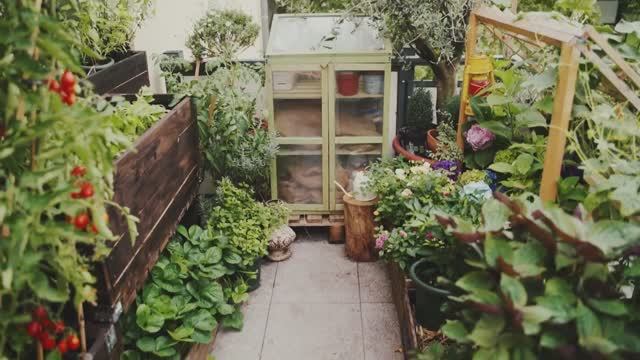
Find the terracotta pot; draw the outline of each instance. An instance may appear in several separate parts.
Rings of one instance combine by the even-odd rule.
[[[426,136],[427,147],[430,151],[434,152],[436,151],[439,144],[439,142],[437,138],[438,134],[437,129],[429,129]]]
[[[434,164],[436,160],[429,159],[412,153],[403,148],[400,143],[399,136],[395,136],[392,143],[393,148],[396,153],[397,154],[408,160],[413,161],[427,162],[430,164]]]

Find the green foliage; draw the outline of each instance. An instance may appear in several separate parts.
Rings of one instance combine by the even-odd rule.
[[[428,164],[409,164],[400,159],[391,159],[372,164],[368,170],[370,180],[369,189],[377,195],[379,199],[375,213],[377,222],[383,225],[379,228],[378,245],[381,257],[399,264],[402,268],[406,268],[421,257],[432,256],[435,264],[444,265],[455,261],[455,251],[443,251],[449,244],[447,236],[441,230],[434,215],[442,211],[465,215],[472,221],[478,221],[480,201],[462,195],[458,186],[448,178],[447,174],[440,170],[431,170]],[[451,266],[449,270],[456,271],[455,266]],[[445,266],[441,266],[442,271],[446,271]]]
[[[201,18],[195,23],[192,31],[187,40],[186,45],[192,52],[196,60],[202,60],[208,58],[220,58],[230,60],[239,52],[252,45],[257,37],[259,30],[259,26],[252,22],[251,17],[241,12],[233,10],[227,10],[223,11],[211,11]]]
[[[289,211],[283,204],[277,203],[263,204],[254,200],[252,191],[243,185],[233,185],[229,179],[223,178],[218,184],[213,202],[214,206],[208,212],[208,220],[214,234],[222,234],[228,238],[230,245],[234,247],[241,256],[243,266],[251,266],[257,259],[267,255],[268,241],[274,229],[287,222]]]
[[[459,184],[463,186],[468,184],[470,183],[477,182],[481,181],[486,182],[487,178],[486,171],[471,169],[473,170],[468,170],[462,173],[459,178],[458,180]]]
[[[113,155],[109,149],[114,144],[126,145],[127,141],[118,130],[111,129],[108,115],[97,112],[90,101],[81,95],[71,107],[62,103],[59,95],[48,90],[47,79],[61,75],[65,69],[81,72],[75,48],[79,46],[73,35],[75,31],[61,23],[49,6],[39,7],[40,1],[25,0],[17,2],[4,1],[1,5],[0,28],[0,110],[0,303],[0,358],[18,359],[35,358],[34,347],[21,329],[30,320],[29,313],[39,303],[56,312],[69,301],[76,305],[86,301],[95,301],[94,277],[90,271],[93,261],[101,259],[109,252],[109,243],[116,238],[110,231],[104,217],[113,194]],[[93,196],[85,199],[71,199],[71,193],[77,190],[76,179],[69,174],[76,164],[87,168],[83,180],[92,183],[94,190]],[[77,230],[65,220],[85,211],[91,215],[98,233]]]
[[[153,98],[147,90],[143,89],[137,96],[135,101],[130,102],[120,97],[115,97],[110,100],[116,104],[112,106],[105,101],[101,101],[98,107],[103,109],[103,112],[110,115],[111,128],[116,130],[126,136],[129,141],[133,142],[141,135],[158,121],[167,111],[162,105],[152,105]],[[117,155],[127,148],[115,144],[111,146],[111,151]]]
[[[620,0],[618,13],[621,15],[624,20],[631,21],[640,21],[640,3],[634,0]]]
[[[350,0],[275,0],[278,13],[334,13],[346,10],[350,4]]]
[[[242,277],[237,276],[241,268],[241,255],[223,234],[214,234],[211,228],[204,229],[198,226],[187,228],[179,226],[176,235],[151,271],[151,282],[147,283],[136,302],[136,309],[127,313],[125,319],[126,358],[142,358],[146,359],[165,358],[180,358],[193,343],[208,344],[212,339],[212,333],[219,323],[235,329],[242,329],[242,313],[239,305],[248,299],[247,291],[248,287]]]
[[[82,54],[85,64],[90,65],[114,53],[127,51],[134,34],[150,11],[154,0],[117,0],[113,1],[107,0],[63,0],[57,2],[57,11],[67,27],[75,30],[71,36],[77,36],[79,43],[77,48]]]
[[[414,92],[413,96],[411,96],[408,102],[406,126],[412,128],[412,131],[417,131],[423,138],[428,130],[434,127],[433,120],[433,105],[430,91],[422,88],[418,88]]]
[[[451,125],[447,122],[440,122],[437,126],[437,136],[438,144],[436,151],[429,153],[429,158],[436,160],[456,160],[460,161],[463,159],[463,155],[456,141],[457,139],[457,130],[451,127]]]
[[[263,82],[260,75],[253,67],[241,64],[227,64],[218,68],[213,73],[201,79],[179,84],[169,91],[180,96],[193,96],[196,103],[201,148],[203,152],[205,169],[210,172],[214,180],[224,176],[229,177],[234,183],[246,183],[263,192],[268,188],[268,173],[271,162],[277,151],[274,133],[263,128],[262,118],[254,118],[256,95],[245,88],[246,84]]]
[[[638,224],[611,220],[593,221],[584,216],[578,217],[567,214],[554,204],[543,205],[539,198],[528,193],[513,200],[503,195],[497,200],[490,200],[482,206],[483,225],[478,227],[461,227],[463,220],[458,218],[441,218],[441,224],[448,227],[454,236],[463,243],[480,243],[483,252],[466,261],[474,264],[475,269],[454,282],[458,292],[451,299],[466,305],[461,311],[442,328],[444,334],[456,342],[474,346],[474,358],[499,354],[506,359],[527,358],[546,358],[569,350],[578,358],[598,356],[621,358],[640,351],[636,344],[640,338],[638,331],[638,303],[625,296],[621,289],[631,281],[623,276],[626,253],[640,244],[640,228]]]
[[[508,160],[517,154],[512,162],[494,162],[488,168],[502,175],[500,183],[502,187],[505,191],[510,193],[535,192],[539,189],[544,160],[544,156],[546,148],[546,138],[532,133],[531,144],[521,143],[514,144],[508,149],[509,153],[504,153],[504,160]]]

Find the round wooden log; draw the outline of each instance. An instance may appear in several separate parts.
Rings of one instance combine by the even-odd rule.
[[[363,202],[354,199],[345,195],[343,198],[344,203],[346,239],[345,244],[346,255],[352,260],[365,262],[377,260],[377,252],[375,248],[375,228],[374,215],[376,200]]]

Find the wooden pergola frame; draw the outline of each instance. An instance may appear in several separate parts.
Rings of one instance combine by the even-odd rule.
[[[640,111],[640,99],[635,93],[587,44],[590,39],[605,52],[628,78],[640,88],[640,76],[625,61],[619,53],[608,44],[606,39],[590,26],[580,29],[558,22],[536,20],[535,24],[508,12],[503,12],[495,8],[483,6],[473,11],[469,19],[469,28],[466,39],[465,71],[460,104],[457,139],[459,147],[464,150],[463,127],[467,117],[464,111],[468,98],[467,84],[469,75],[466,70],[467,63],[474,53],[478,38],[477,30],[480,24],[488,25],[505,32],[513,33],[520,38],[530,40],[538,44],[543,44],[560,47],[559,73],[550,126],[540,189],[540,196],[543,201],[554,201],[557,196],[557,182],[561,175],[561,169],[566,146],[567,137],[576,88],[580,55],[584,55],[636,109]]]

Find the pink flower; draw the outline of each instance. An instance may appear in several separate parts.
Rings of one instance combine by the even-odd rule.
[[[467,143],[471,146],[474,152],[486,149],[492,145],[495,139],[495,135],[491,131],[476,124],[475,124],[465,133]]]
[[[376,249],[381,250],[384,246],[385,243],[388,239],[389,237],[387,232],[380,234],[376,240],[376,241],[375,245]]]

